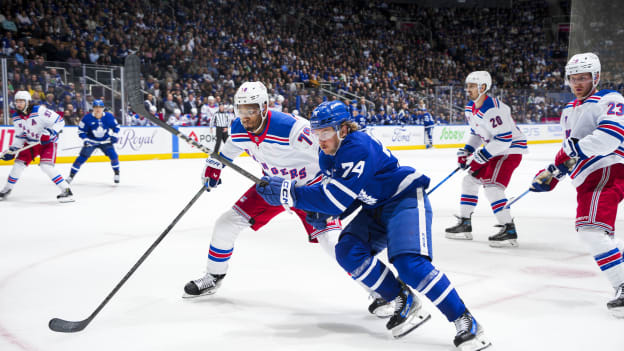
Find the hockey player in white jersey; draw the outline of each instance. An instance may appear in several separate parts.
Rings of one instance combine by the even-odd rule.
[[[48,109],[43,105],[31,105],[31,94],[26,91],[18,91],[15,95],[16,112],[12,115],[15,131],[15,138],[8,150],[1,154],[0,158],[6,161],[16,159],[7,179],[7,183],[0,193],[0,200],[6,199],[19,179],[26,167],[38,156],[40,157],[40,168],[62,191],[57,197],[59,202],[70,202],[74,201],[72,192],[68,184],[54,166],[56,161],[57,145],[58,138],[65,124],[62,117],[55,112]],[[36,144],[28,149],[18,152],[22,147]]]
[[[483,186],[487,197],[501,229],[498,233],[488,238],[491,247],[517,247],[517,232],[507,204],[505,192],[513,172],[521,162],[522,157],[527,151],[527,143],[525,135],[518,129],[511,116],[511,108],[496,98],[486,95],[492,84],[490,73],[483,71],[476,71],[469,74],[466,79],[466,90],[471,101],[465,106],[465,116],[470,128],[470,136],[465,146],[457,151],[458,161],[460,167],[468,170],[468,174],[463,178],[460,200],[460,212],[458,224],[446,229],[446,237],[452,239],[472,240],[471,216],[477,204],[479,188]]]
[[[236,117],[230,127],[230,137],[218,153],[229,160],[233,160],[244,151],[261,166],[265,175],[279,175],[297,181],[296,187],[319,183],[323,179],[318,162],[319,143],[312,137],[309,122],[305,119],[268,109],[268,95],[265,86],[260,82],[245,82],[239,88],[234,98]],[[199,279],[188,282],[184,288],[184,298],[190,298],[215,293],[228,270],[229,261],[233,253],[235,241],[240,232],[247,228],[259,230],[277,215],[286,209],[281,206],[270,206],[257,192],[253,184],[231,208],[224,212],[215,223],[208,254],[207,273]],[[307,233],[309,242],[318,242],[329,255],[335,259],[334,247],[342,226],[338,219],[328,222],[324,229],[317,230],[310,224],[320,220],[325,223],[326,217],[321,218],[298,209],[291,209],[301,220]],[[221,183],[220,174],[224,165],[216,159],[208,158],[201,178],[209,191]],[[369,312],[377,315],[383,311],[383,316],[388,317],[393,314],[392,304],[378,302]]]
[[[572,56],[565,68],[565,79],[576,99],[565,106],[562,111],[560,122],[565,135],[562,147],[556,155],[553,163],[543,170],[539,171],[534,180],[531,190],[538,192],[549,191],[567,174],[576,188],[577,194],[576,229],[580,237],[585,243],[601,271],[604,272],[615,290],[615,297],[607,303],[607,308],[617,317],[624,318],[624,265],[622,259],[623,242],[614,236],[618,205],[624,197],[624,99],[620,93],[612,90],[597,90],[601,71],[600,60],[594,53],[583,53]]]

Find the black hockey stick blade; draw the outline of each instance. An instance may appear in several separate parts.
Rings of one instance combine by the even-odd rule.
[[[128,96],[128,101],[135,112],[142,116],[144,116],[153,123],[161,127],[215,159],[228,166],[255,183],[264,186],[269,184],[262,180],[215,152],[214,152],[204,145],[189,137],[175,128],[146,111],[143,101],[143,94],[140,85],[140,60],[137,56],[132,54],[127,56],[124,63],[125,89]]]
[[[82,331],[91,321],[91,317],[81,321],[69,321],[58,318],[54,318],[49,321],[49,328],[53,331],[67,333],[77,332]]]

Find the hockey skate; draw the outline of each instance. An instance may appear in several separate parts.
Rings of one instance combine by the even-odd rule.
[[[114,183],[117,184],[120,182],[120,176],[119,171],[115,171],[114,176]]]
[[[477,351],[485,349],[491,346],[491,342],[484,337],[484,332],[481,326],[470,313],[467,309],[466,312],[454,321],[457,331],[457,333],[454,339],[454,345],[461,351]]]
[[[454,226],[445,229],[446,232],[445,237],[450,239],[463,240],[472,240],[473,238],[472,234],[471,217],[463,217],[455,216],[458,220],[458,224]]]
[[[404,287],[399,294],[393,301],[395,305],[394,313],[386,325],[386,328],[391,331],[394,338],[399,338],[404,336],[431,318],[431,314],[422,309],[422,303],[418,297],[407,287]]]
[[[70,188],[67,188],[60,193],[62,194],[57,195],[57,200],[62,203],[73,202],[75,201],[73,197],[73,194]]]
[[[496,225],[496,227],[501,227],[500,231],[496,234],[488,238],[490,246],[495,248],[510,247],[518,247],[517,239],[517,235],[515,225],[513,222],[502,225]]]
[[[394,306],[393,302],[388,302],[383,297],[371,295],[374,300],[368,307],[368,311],[373,315],[380,318],[387,318],[391,317],[394,313]]]
[[[624,318],[624,283],[618,287],[616,291],[615,298],[607,303],[607,307],[614,316],[618,318]]]
[[[2,201],[6,199],[10,193],[11,191],[11,189],[4,189],[0,191],[0,201]]]
[[[187,283],[184,288],[185,293],[182,298],[194,298],[206,295],[212,295],[217,291],[220,286],[225,274],[217,275],[213,275],[207,272],[205,276]]]

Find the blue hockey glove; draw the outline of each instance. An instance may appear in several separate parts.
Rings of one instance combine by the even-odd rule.
[[[280,206],[284,204],[294,207],[296,202],[294,187],[295,181],[285,185],[290,185],[290,187],[284,185],[285,182],[291,182],[280,177],[274,176],[271,177],[265,176],[261,178],[269,183],[266,186],[256,185],[256,190],[267,203],[273,206]]]
[[[214,188],[221,184],[221,180],[220,178],[221,170],[225,167],[222,163],[216,159],[212,158],[208,158],[205,165],[204,170],[202,174],[202,181],[206,188],[206,191],[209,191]]]
[[[14,146],[10,146],[9,149],[3,152],[2,155],[1,159],[5,161],[9,161],[15,158],[16,152],[20,149]]]
[[[306,218],[306,222],[314,227],[315,229],[320,230],[325,228],[327,224],[327,220],[332,217],[329,215],[316,212],[305,212],[307,213]]]

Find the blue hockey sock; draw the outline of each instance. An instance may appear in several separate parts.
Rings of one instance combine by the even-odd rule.
[[[456,291],[445,274],[436,269],[428,259],[423,256],[412,254],[403,254],[394,258],[393,265],[397,268],[400,278],[405,282],[424,295],[446,316],[449,321],[454,321],[465,312],[466,307]]]
[[[111,165],[113,170],[117,172],[119,171],[119,159],[117,158],[115,159],[111,159]]]
[[[79,156],[78,156],[74,163],[72,165],[70,173],[72,176],[76,174],[80,169],[80,168],[82,165],[87,159],[87,158],[81,155]]]
[[[401,289],[399,282],[394,275],[384,263],[371,254],[372,250],[369,244],[354,236],[349,234],[345,234],[340,239],[336,247],[336,258],[341,267],[347,271],[353,279],[362,283],[380,295],[387,301],[392,301],[399,293]]]

